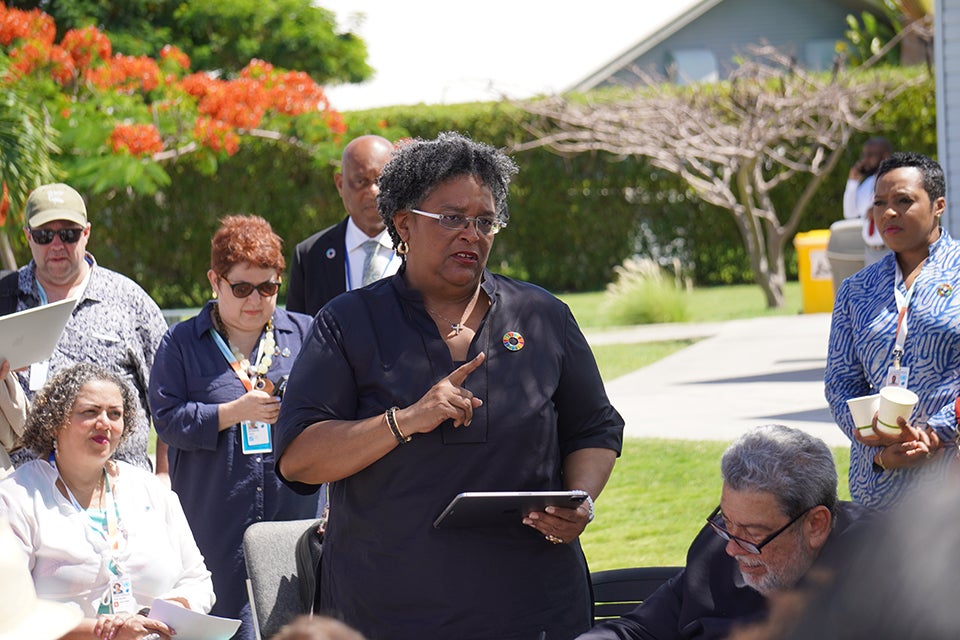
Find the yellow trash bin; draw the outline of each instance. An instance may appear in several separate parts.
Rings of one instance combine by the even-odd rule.
[[[808,232],[800,232],[795,235],[794,243],[798,256],[798,272],[801,289],[804,313],[832,312],[834,297],[831,267],[827,254],[827,249],[830,236],[830,230],[813,230]]]

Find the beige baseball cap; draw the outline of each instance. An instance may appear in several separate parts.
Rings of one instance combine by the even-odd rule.
[[[26,205],[26,222],[28,227],[36,228],[54,220],[65,220],[73,222],[85,227],[88,221],[85,204],[80,194],[70,186],[60,183],[55,183],[41,186],[34,190],[28,198]]]

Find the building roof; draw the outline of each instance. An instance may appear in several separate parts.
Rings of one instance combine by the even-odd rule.
[[[570,87],[567,91],[578,92],[589,91],[610,78],[619,71],[631,65],[634,61],[690,24],[724,1],[725,0],[701,0],[687,9],[682,9],[672,18],[618,56]],[[876,10],[867,0],[836,0],[837,3],[848,7],[851,11]]]

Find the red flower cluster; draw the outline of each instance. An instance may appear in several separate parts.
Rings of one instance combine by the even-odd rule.
[[[160,70],[155,60],[146,56],[135,57],[117,54],[108,60],[107,66],[89,67],[84,70],[84,77],[99,89],[115,89],[119,91],[131,93],[139,89],[148,92],[154,90],[159,85],[160,77]]]
[[[83,28],[71,30],[66,33],[61,41],[60,46],[69,52],[77,68],[88,68],[93,62],[108,61],[112,52],[112,46],[107,36],[93,26],[88,26]]]
[[[3,182],[2,187],[2,199],[0,199],[0,227],[3,227],[6,223],[10,207],[10,201],[8,189],[6,182]]]
[[[115,153],[127,152],[135,156],[146,156],[163,150],[163,142],[159,132],[153,124],[117,124],[108,139],[108,144]]]
[[[307,73],[275,69],[269,62],[253,59],[234,80],[222,80],[205,73],[195,73],[178,79],[190,66],[190,58],[176,46],[164,46],[157,59],[113,54],[109,38],[94,26],[67,31],[59,45],[55,43],[56,27],[52,17],[38,10],[24,11],[8,8],[0,1],[0,46],[10,49],[12,80],[45,71],[60,85],[67,85],[81,79],[94,89],[127,93],[150,92],[161,87],[173,89],[173,94],[153,95],[154,107],[162,109],[182,99],[181,90],[196,99],[198,115],[193,132],[198,142],[217,152],[236,153],[240,140],[238,130],[256,130],[268,113],[290,116],[313,114],[320,116],[335,135],[345,133],[346,125],[341,114],[332,110],[323,89]],[[106,142],[113,151],[142,156],[160,151],[165,147],[159,132],[154,124],[134,125],[122,124],[116,126]],[[161,76],[161,63],[167,76]]]
[[[238,134],[226,123],[205,117],[199,117],[195,124],[194,135],[200,143],[218,153],[224,151],[229,155],[235,154],[239,147],[240,140]]]
[[[198,98],[198,110],[202,114],[233,127],[250,129],[255,128],[260,124],[269,104],[260,82],[244,77],[229,81],[215,79],[204,73],[196,73],[184,79],[182,86],[188,93]]]
[[[26,11],[14,9],[9,9],[4,5],[0,5],[0,44],[8,46],[17,39],[28,40],[39,40],[49,45],[53,44],[56,33],[56,28],[53,18],[37,9]]]
[[[171,61],[184,70],[189,70],[191,62],[189,58],[184,52],[174,45],[166,44],[161,50],[159,55],[162,61]]]

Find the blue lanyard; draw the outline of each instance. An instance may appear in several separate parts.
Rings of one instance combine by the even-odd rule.
[[[209,330],[210,335],[226,360],[237,376],[247,391],[253,390],[253,384],[247,372],[243,370],[237,358],[224,341],[221,335],[212,327]],[[263,347],[263,340],[262,337],[258,349],[258,356]]]
[[[119,559],[120,535],[120,515],[118,505],[113,492],[109,476],[104,468],[103,470],[105,498],[108,504],[104,510],[106,519],[106,531],[101,530],[94,526],[86,510],[80,504],[60,474],[55,459],[55,455],[52,451],[49,456],[48,461],[57,473],[58,478],[63,485],[69,499],[73,506],[81,516],[85,516],[89,528],[106,540],[111,550],[111,563],[107,568],[115,575],[120,575],[121,571]],[[109,509],[112,504],[113,510]]]

